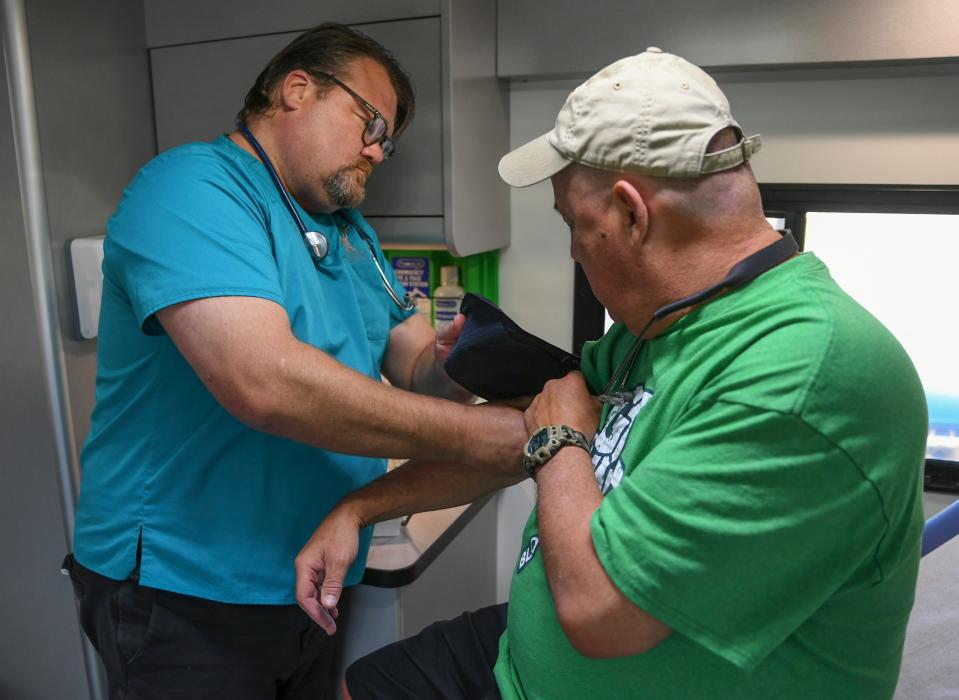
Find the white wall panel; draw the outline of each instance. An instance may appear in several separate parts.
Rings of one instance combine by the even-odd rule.
[[[590,74],[619,57],[637,53],[651,44],[684,56],[701,66],[724,67],[803,65],[877,61],[921,61],[955,59],[959,54],[959,4],[953,0],[742,0],[675,0],[667,4],[653,0],[606,0],[590,3],[574,0],[498,0],[499,61],[498,75],[513,78]]]
[[[573,264],[570,260],[568,230],[553,209],[554,200],[551,184],[547,181],[527,188],[511,188],[510,199],[511,245],[502,253],[500,273],[500,305],[520,325],[529,331],[562,348],[570,349],[572,342]],[[510,147],[514,148],[538,136],[550,128],[569,91],[568,84],[544,83],[524,83],[512,85],[510,97]]]
[[[906,74],[894,77],[832,80],[825,72],[820,80],[752,82],[724,82],[720,77],[720,84],[729,98],[735,116],[748,133],[762,133],[764,146],[753,162],[757,178],[764,183],[901,184],[959,185],[959,68],[955,74],[925,76]]]
[[[347,24],[369,23],[438,15],[440,11],[440,0],[403,0],[399,2],[378,2],[374,0],[352,0],[348,2],[307,2],[303,0],[233,0],[228,4],[206,0],[144,0],[147,47],[154,47],[238,37],[302,30],[323,22],[332,20]]]
[[[233,130],[234,118],[255,78],[272,57],[300,33],[292,32],[159,48],[151,51],[158,149],[162,151],[187,142],[209,140]],[[362,30],[391,50],[412,78],[416,92],[416,114],[410,128],[397,140],[397,156],[376,168],[370,180],[367,198],[361,208],[369,216],[439,217],[443,215],[443,161],[440,56],[440,19],[429,18],[364,26]]]

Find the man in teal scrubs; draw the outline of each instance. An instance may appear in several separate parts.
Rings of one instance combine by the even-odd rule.
[[[652,48],[604,68],[570,94],[550,132],[502,158],[499,173],[514,187],[551,179],[556,210],[568,226],[570,251],[615,322],[605,337],[583,349],[582,371],[549,383],[526,411],[530,475],[537,481],[537,503],[524,529],[506,610],[495,606],[428,628],[414,638],[386,647],[351,666],[345,679],[351,698],[528,698],[783,699],[834,698],[870,700],[893,697],[915,587],[922,527],[922,467],[927,429],[925,397],[914,368],[899,343],[881,324],[839,288],[813,253],[799,254],[766,220],[749,161],[760,139],[744,136],[718,86],[706,73],[678,57]],[[395,472],[346,498],[320,527],[299,557],[301,569],[317,568],[357,536],[346,525],[415,510],[432,503],[428,477],[439,477],[421,469]],[[297,590],[303,608],[317,615],[314,592],[305,584]],[[336,600],[332,584],[320,592],[324,606]],[[449,501],[457,482],[452,472],[443,487]],[[734,279],[745,263],[753,272]]]
[[[437,337],[423,317],[401,307],[388,293],[376,262],[400,299],[403,293],[358,206],[372,170],[392,153],[394,141],[413,117],[413,92],[407,77],[387,50],[368,38],[340,25],[323,25],[300,36],[272,60],[250,91],[239,119],[249,130],[163,152],[138,173],[109,223],[104,250],[104,282],[94,415],[85,448],[71,572],[80,601],[83,626],[104,659],[111,698],[320,698],[329,692],[334,659],[327,633],[335,629],[335,610],[317,626],[295,606],[293,560],[302,543],[342,496],[385,473],[387,457],[451,459],[466,469],[520,471],[523,415],[514,409],[460,406],[472,397],[446,377],[441,362],[459,334],[456,326]],[[271,163],[305,228],[324,235],[329,251],[315,260],[264,161]],[[366,529],[354,564],[336,583],[349,586],[360,580],[371,532]],[[488,488],[517,480],[494,477]]]

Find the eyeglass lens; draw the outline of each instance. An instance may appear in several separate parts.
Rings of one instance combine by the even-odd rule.
[[[387,127],[385,121],[381,116],[377,114],[368,122],[364,131],[364,144],[369,145],[377,143],[380,145],[383,152],[384,159],[389,158],[393,153],[395,149],[392,141],[385,137]]]

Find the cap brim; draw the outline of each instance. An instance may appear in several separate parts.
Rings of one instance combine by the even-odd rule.
[[[498,165],[498,171],[501,178],[508,184],[514,187],[525,187],[542,181],[550,177],[569,165],[571,161],[562,156],[547,140],[548,134],[544,134],[503,156]]]

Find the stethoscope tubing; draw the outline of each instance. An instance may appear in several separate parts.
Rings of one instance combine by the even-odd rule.
[[[328,242],[326,237],[323,233],[308,230],[293,203],[292,198],[287,190],[280,180],[271,161],[258,141],[243,121],[239,121],[236,126],[254,149],[265,167],[286,208],[291,215],[306,245],[311,258],[318,264],[326,257],[328,251]],[[369,248],[372,261],[390,298],[401,310],[408,311],[415,309],[415,304],[407,294],[406,299],[400,299],[385,273],[377,258],[374,246],[369,236],[360,227],[354,227]]]

